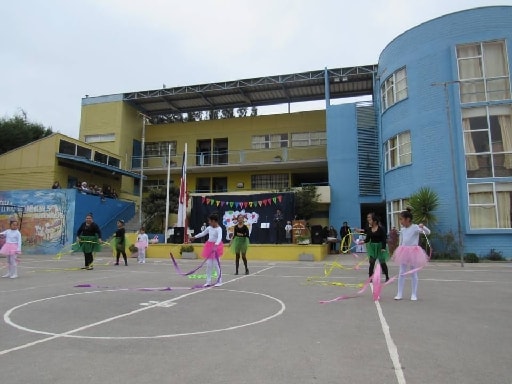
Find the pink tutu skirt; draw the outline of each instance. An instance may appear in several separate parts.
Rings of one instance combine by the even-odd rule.
[[[417,268],[425,266],[429,260],[427,255],[425,251],[419,246],[398,246],[393,254],[392,259],[395,263],[399,265],[403,264]]]
[[[147,248],[148,246],[149,245],[145,242],[136,242],[135,244],[135,248],[136,247],[139,249],[143,248]]]
[[[204,246],[204,247],[202,251],[202,257],[205,258],[215,258],[215,253],[213,250],[215,246],[214,242],[207,241]],[[217,247],[216,252],[219,258],[223,256],[224,246],[222,242],[220,244],[215,247]]]
[[[16,243],[5,243],[0,250],[0,254],[5,255],[12,255],[21,253],[18,250],[18,244]]]

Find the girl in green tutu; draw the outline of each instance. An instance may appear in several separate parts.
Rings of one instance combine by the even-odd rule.
[[[235,275],[238,275],[239,269],[240,256],[241,254],[245,269],[245,274],[248,275],[249,273],[248,265],[246,255],[249,244],[249,236],[250,236],[248,227],[244,223],[244,215],[240,214],[237,217],[237,223],[234,228],[233,234],[231,240],[230,249],[235,252],[236,258],[236,270]]]
[[[380,223],[378,216],[374,213],[368,213],[367,218],[368,226],[365,230],[366,239],[365,240],[367,253],[369,260],[369,276],[372,278],[376,261],[378,260],[380,264],[387,281],[389,280],[389,274],[386,262],[389,258],[389,254],[386,249],[387,243],[387,235],[385,229]]]
[[[72,246],[73,251],[81,251],[84,253],[85,265],[82,269],[93,270],[93,252],[97,252],[101,250],[101,231],[98,225],[93,220],[92,212],[86,215],[85,222],[81,224],[77,232],[77,242]]]

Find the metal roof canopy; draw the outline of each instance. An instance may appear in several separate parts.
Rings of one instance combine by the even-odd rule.
[[[136,109],[150,117],[173,114],[201,111],[263,106],[310,101],[325,100],[325,93],[326,75],[328,79],[331,99],[353,97],[373,94],[373,78],[377,71],[377,64],[371,65],[321,70],[299,73],[206,84],[127,93],[123,94],[123,100],[133,105]]]
[[[96,169],[101,170],[108,173],[114,174],[118,174],[134,178],[135,179],[141,179],[141,174],[133,172],[102,163],[88,159],[84,157],[65,154],[61,153],[57,153],[56,156],[59,159],[64,160],[69,163],[74,164],[84,164],[88,166],[92,169]],[[143,176],[144,180],[147,177]]]

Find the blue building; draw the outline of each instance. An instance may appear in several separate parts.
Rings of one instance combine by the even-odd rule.
[[[422,187],[429,187],[440,196],[440,206],[436,213],[438,220],[436,230],[441,234],[453,233],[456,244],[467,252],[474,252],[480,256],[488,255],[492,248],[507,257],[512,256],[512,100],[511,96],[512,6],[497,6],[471,9],[439,17],[408,30],[389,43],[380,56],[374,82],[374,107],[358,104],[327,106],[327,125],[329,174],[332,196],[330,220],[347,221],[357,227],[367,211],[375,211],[385,215],[387,228],[398,227],[398,213],[405,208],[408,197]]]

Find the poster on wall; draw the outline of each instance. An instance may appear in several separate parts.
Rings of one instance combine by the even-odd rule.
[[[20,231],[22,236],[22,254],[57,254],[63,246],[70,243],[73,238],[74,198],[74,190],[30,190],[0,191],[0,232],[9,228],[9,222],[13,219],[18,220],[21,225]]]
[[[284,228],[287,221],[293,220],[294,210],[294,194],[290,192],[285,193],[268,193],[245,195],[228,195],[194,196],[192,200],[191,216],[189,226],[197,234],[203,224],[208,222],[208,216],[212,213],[217,213],[219,217],[219,223],[223,229],[223,242],[228,242],[239,215],[244,216],[244,223],[249,228],[251,244],[284,243]]]

